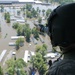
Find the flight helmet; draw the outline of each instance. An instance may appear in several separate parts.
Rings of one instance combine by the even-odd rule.
[[[72,44],[75,44],[75,3],[69,3],[71,4],[61,5],[59,6],[52,11],[48,19],[48,24],[47,25],[49,29],[50,39],[51,37],[51,42],[54,47],[57,46],[66,47]]]

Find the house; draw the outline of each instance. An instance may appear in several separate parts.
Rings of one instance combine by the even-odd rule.
[[[23,38],[24,40],[24,36],[11,36],[12,41],[13,40],[16,40],[20,38]]]

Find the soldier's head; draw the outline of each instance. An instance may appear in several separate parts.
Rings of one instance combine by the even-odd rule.
[[[47,23],[49,30],[50,34],[51,42],[53,46],[59,46],[63,48],[68,48],[72,46],[74,46],[75,48],[75,3],[72,3],[68,4],[59,6],[55,9],[53,10],[48,19],[48,25]]]

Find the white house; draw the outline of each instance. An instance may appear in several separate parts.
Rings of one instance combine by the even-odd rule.
[[[24,40],[24,36],[11,36],[12,41],[13,40],[17,40],[19,38],[23,38]]]

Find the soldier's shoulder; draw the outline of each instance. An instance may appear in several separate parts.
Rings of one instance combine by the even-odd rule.
[[[64,73],[69,73],[74,72],[75,69],[75,60],[69,60],[65,59],[67,60],[62,60],[54,63],[51,67],[50,70],[50,74],[49,75],[60,75],[62,72],[62,75],[66,74]],[[57,73],[58,74],[56,74],[56,73]],[[75,74],[75,73],[74,73],[74,74]]]

